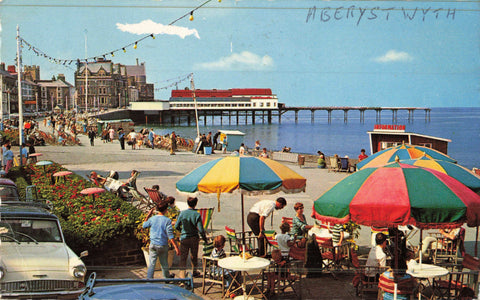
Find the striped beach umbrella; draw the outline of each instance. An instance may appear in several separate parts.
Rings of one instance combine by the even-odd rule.
[[[438,171],[396,162],[377,168],[367,168],[357,172],[345,178],[327,191],[314,202],[314,210],[315,218],[324,221],[338,223],[345,223],[351,221],[361,225],[383,227],[392,227],[400,225],[414,225],[420,228],[438,228],[457,227],[464,223],[472,227],[480,225],[480,196],[452,177]]]
[[[398,157],[400,161],[405,160],[412,159],[416,159],[425,156],[428,158],[447,161],[452,163],[456,163],[456,161],[447,155],[436,150],[427,147],[405,144],[393,147],[382,150],[357,163],[357,170],[360,170],[364,168],[379,167],[395,161],[396,157]]]
[[[401,163],[422,167],[433,169],[446,174],[454,178],[477,193],[480,193],[480,176],[479,176],[462,166],[458,164],[453,163],[441,160],[432,159],[425,156],[417,159],[407,160],[402,160]]]
[[[304,192],[306,185],[306,179],[282,164],[273,160],[264,158],[237,156],[231,156],[213,160],[200,166],[185,176],[176,183],[177,192],[190,194],[194,195],[200,192],[204,193],[217,194],[218,202],[222,193],[231,193],[237,191],[241,193],[242,218],[242,229],[244,233],[244,195],[252,195],[271,194],[279,192],[292,193]],[[218,207],[220,212],[220,201]]]

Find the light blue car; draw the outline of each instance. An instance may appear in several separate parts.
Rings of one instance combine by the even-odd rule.
[[[85,290],[79,297],[80,300],[95,299],[133,299],[137,300],[164,299],[191,300],[201,300],[202,298],[190,291],[170,283],[181,282],[191,289],[193,288],[193,278],[177,279],[100,279],[96,280],[96,273],[92,273],[87,282]],[[102,286],[94,286],[100,282]],[[108,283],[109,285],[102,285]]]

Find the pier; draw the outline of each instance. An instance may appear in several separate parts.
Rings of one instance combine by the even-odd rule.
[[[315,123],[315,116],[318,111],[327,113],[328,124],[332,123],[332,114],[337,111],[343,111],[343,122],[348,123],[349,113],[359,113],[359,117],[360,123],[365,123],[365,111],[375,111],[375,123],[379,124],[382,123],[382,112],[386,111],[391,112],[391,120],[388,116],[385,121],[390,119],[392,124],[397,124],[398,119],[398,111],[404,111],[408,112],[408,123],[414,122],[415,111],[424,112],[424,118],[425,122],[430,122],[430,118],[431,108],[421,107],[372,107],[342,106],[294,107],[279,105],[279,108],[264,109],[238,108],[199,108],[198,113],[199,123],[207,127],[207,124],[216,125],[234,125],[263,123],[272,124],[277,117],[279,125],[282,121],[282,116],[289,112],[294,112],[294,117],[295,123],[298,123],[300,111],[310,111],[311,117],[311,123]],[[131,118],[135,123],[146,124],[185,125],[191,126],[195,124],[195,110],[192,108],[174,109],[155,109],[144,107],[142,109],[132,110],[117,110],[108,112],[102,114],[101,119],[108,119]]]
[[[279,123],[281,123],[281,116],[285,113],[289,111],[295,111],[295,122],[298,123],[298,112],[303,110],[304,111],[310,110],[311,114],[311,122],[314,123],[314,117],[316,111],[327,111],[328,115],[328,123],[330,124],[333,111],[344,111],[344,123],[348,123],[348,111],[358,111],[360,115],[360,123],[364,123],[365,119],[365,111],[370,110],[375,111],[376,115],[376,123],[381,123],[381,115],[382,111],[386,110],[390,110],[392,113],[392,120],[391,118],[393,124],[397,123],[397,119],[398,111],[401,110],[408,111],[408,122],[413,122],[414,116],[414,112],[417,110],[423,110],[425,113],[425,121],[428,122],[430,121],[430,114],[431,110],[430,108],[416,107],[362,107],[352,106],[338,107],[325,106],[321,107],[285,107],[279,108]]]

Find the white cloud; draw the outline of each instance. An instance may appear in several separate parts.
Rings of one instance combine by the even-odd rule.
[[[222,57],[216,61],[196,64],[194,68],[213,70],[261,70],[270,69],[273,67],[274,63],[273,59],[269,56],[265,55],[262,57],[256,54],[252,53],[248,51],[244,51],[240,53],[234,53],[230,56]]]
[[[387,53],[382,56],[375,58],[375,61],[382,63],[395,62],[403,62],[412,61],[413,57],[409,54],[406,52],[399,51],[393,50],[388,50]]]
[[[125,24],[117,23],[116,25],[118,29],[122,31],[140,35],[145,34],[160,34],[177,35],[183,39],[187,36],[193,35],[197,38],[200,39],[197,29],[189,29],[185,27],[181,27],[172,25],[165,25],[155,22],[151,20],[145,20],[141,22],[136,24]]]

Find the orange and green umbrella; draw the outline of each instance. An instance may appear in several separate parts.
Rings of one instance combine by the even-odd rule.
[[[452,163],[456,163],[456,161],[447,155],[443,153],[433,149],[427,147],[405,144],[403,144],[398,146],[392,147],[378,152],[361,161],[357,165],[357,170],[373,167],[379,167],[396,161],[397,156],[400,161],[411,159],[416,159],[424,156],[428,158],[447,161]]]
[[[395,227],[399,225],[414,225],[420,228],[438,228],[457,227],[464,223],[472,227],[480,225],[480,196],[457,180],[446,174],[432,169],[417,167],[399,162],[395,162],[381,167],[363,169],[345,178],[327,191],[314,202],[314,210],[315,218],[324,221],[338,223],[345,223],[351,221],[361,225],[383,227]]]
[[[244,232],[244,213],[243,196],[248,195],[271,194],[279,192],[292,193],[304,192],[306,185],[306,179],[284,165],[276,161],[265,158],[238,156],[231,156],[213,160],[202,165],[192,171],[177,182],[176,187],[178,192],[190,194],[203,193],[217,194],[218,200],[221,193],[231,193],[237,191],[241,192],[242,212],[242,228]]]
[[[401,163],[432,169],[446,174],[454,178],[477,193],[480,193],[480,176],[479,176],[462,166],[458,164],[453,163],[441,160],[432,159],[425,156],[417,159],[407,160],[402,160]]]

